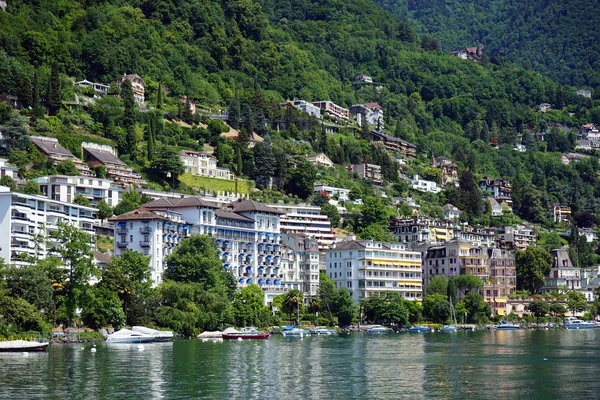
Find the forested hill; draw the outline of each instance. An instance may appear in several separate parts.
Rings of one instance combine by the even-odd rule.
[[[500,52],[509,60],[530,67],[565,84],[577,86],[597,86],[600,82],[600,32],[594,28],[600,25],[600,1],[572,0],[567,1],[553,0],[375,0],[379,5],[403,19],[413,19],[415,26],[420,33],[429,33],[439,41],[443,51],[450,51],[463,47],[473,47],[482,42],[489,57]]]

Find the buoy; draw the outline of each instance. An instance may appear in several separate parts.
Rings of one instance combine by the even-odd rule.
[[[81,347],[81,350],[84,350],[84,347]]]
[[[547,358],[543,358],[544,362],[545,361],[549,360]]]
[[[92,348],[91,351],[93,353],[95,353],[97,351],[96,348]]]
[[[94,349],[96,346],[96,344],[93,344]]]
[[[236,340],[241,342],[243,339],[241,337],[237,337],[239,338]]]

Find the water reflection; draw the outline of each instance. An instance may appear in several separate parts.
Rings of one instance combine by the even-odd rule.
[[[390,334],[377,336],[362,334],[304,338],[291,340],[276,336],[266,341],[251,341],[214,343],[191,340],[143,345],[145,350],[139,351],[136,345],[97,345],[97,353],[91,353],[91,345],[73,345],[51,346],[50,352],[30,355],[0,353],[0,399],[29,398],[137,398],[194,399],[198,398],[257,399],[397,399],[466,398],[489,399],[501,397],[546,399],[569,398],[594,398],[600,391],[600,384],[594,375],[599,363],[600,349],[595,345],[599,334],[595,331],[556,331],[459,332],[455,334]]]

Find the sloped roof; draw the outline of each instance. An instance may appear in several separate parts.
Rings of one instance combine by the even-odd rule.
[[[175,198],[164,198],[158,199],[146,204],[142,205],[143,208],[152,209],[166,209],[177,208],[192,207],[196,207],[219,208],[216,204],[206,201],[196,196],[189,196],[191,197]]]
[[[216,217],[221,218],[232,219],[244,222],[253,222],[255,221],[251,219],[237,213],[218,209],[215,212]]]
[[[373,111],[381,111],[382,109],[382,107],[376,102],[368,102],[363,105],[364,107],[369,109]]]
[[[360,249],[364,249],[365,247],[360,242],[355,240],[350,240],[352,241],[344,241],[335,243],[335,248],[330,249],[332,250],[347,250]]]
[[[167,217],[160,215],[149,210],[144,208],[138,208],[138,209],[117,216],[109,219],[109,221],[124,221],[145,220],[169,220]]]
[[[123,165],[127,165],[113,154],[110,152],[87,147],[83,147],[84,151],[89,153],[99,161],[104,164]]]
[[[232,206],[234,212],[238,213],[245,212],[261,212],[275,214],[286,214],[286,213],[256,201],[247,199],[248,200],[242,200],[235,202],[231,203],[231,208]]]
[[[68,150],[59,144],[58,141],[44,138],[40,137],[31,137],[31,141],[43,152],[47,154],[55,154],[61,156],[72,158],[76,157]]]

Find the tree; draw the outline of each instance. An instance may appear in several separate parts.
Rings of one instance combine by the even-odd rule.
[[[32,89],[32,109],[34,118],[38,119],[44,117],[44,110],[41,106],[40,101],[40,95],[39,76],[37,67],[34,71],[34,77]]]
[[[120,96],[121,92],[121,90],[118,85],[117,82],[112,82],[109,86],[107,93],[109,96],[113,96],[117,97]]]
[[[47,102],[49,113],[52,116],[56,115],[60,109],[62,104],[62,100],[61,83],[58,64],[56,62],[52,64],[51,71],[49,86],[49,92],[47,98]]]
[[[301,306],[303,302],[303,296],[301,291],[296,289],[292,289],[285,293],[283,300],[283,306],[282,311],[288,314],[291,322],[296,325],[299,325],[299,314]]]
[[[447,296],[451,304],[456,304],[456,287],[454,279],[450,279],[449,281],[448,279],[447,292]]]
[[[104,327],[111,326],[118,329],[127,322],[121,303],[116,293],[106,288],[100,287],[94,287],[87,291],[82,298],[82,310],[81,317],[83,322],[90,328],[97,329]]]
[[[101,272],[101,280],[99,284],[100,287],[105,287],[119,296],[121,302],[124,315],[127,314],[130,298],[150,287],[150,266],[149,268],[150,257],[145,256],[138,252],[130,250],[127,250],[118,257],[114,257]]]
[[[222,263],[218,256],[216,246],[212,238],[206,235],[195,234],[183,240],[182,242],[165,260],[167,267],[164,275],[165,279],[181,282],[188,282],[201,283],[206,290],[211,290],[227,296],[232,295],[235,285],[232,275],[224,270]]]
[[[63,286],[64,293],[66,297],[66,311],[67,323],[73,320],[76,308],[81,304],[81,297],[85,292],[88,283],[91,277],[97,274],[93,261],[92,242],[92,237],[88,234],[75,226],[61,221],[58,224],[58,229],[53,233],[52,238],[48,245],[51,246],[49,253],[59,258],[64,266],[61,285]]]
[[[254,284],[250,284],[239,291],[234,295],[233,306],[233,310],[236,326],[267,326],[271,316],[270,311],[264,304],[264,293],[258,285]]]
[[[160,110],[162,108],[163,100],[163,95],[162,82],[159,82],[158,84],[157,97],[157,101],[156,108]]]
[[[129,190],[123,193],[122,201],[114,208],[114,215],[120,215],[134,210],[142,204],[146,202],[145,200],[145,196],[141,196],[136,187],[134,187]]]
[[[567,293],[567,301],[566,303],[569,310],[571,311],[572,315],[574,315],[579,312],[583,311],[587,309],[587,301],[583,293],[576,291],[572,290]]]
[[[477,291],[481,288],[483,284],[481,278],[470,274],[460,275],[453,278],[454,283],[457,289],[461,291],[465,295],[472,291]]]
[[[22,298],[32,305],[44,316],[46,321],[52,321],[55,310],[55,305],[53,297],[53,292],[50,279],[45,271],[37,266],[19,267],[10,266],[8,267],[0,268],[0,277],[3,279],[6,290],[6,295],[15,298]]]
[[[322,215],[326,215],[329,219],[332,227],[334,228],[338,227],[341,219],[339,212],[336,206],[333,205],[329,203],[325,203],[321,206],[320,213]]]
[[[317,172],[315,168],[311,163],[304,159],[298,161],[295,168],[288,169],[288,175],[286,178],[286,182],[285,187],[287,192],[292,195],[295,195],[303,199],[308,198],[313,192],[314,183],[317,176]]]
[[[0,139],[0,146],[4,155],[8,155],[12,149],[26,150],[30,143],[29,132],[24,119],[20,116],[15,114],[10,119],[6,125],[0,125],[0,131],[2,135]]]
[[[106,167],[102,165],[100,165],[95,168],[96,178],[106,179],[107,175],[106,174]]]
[[[34,305],[31,304],[22,298],[14,298],[7,296],[2,296],[0,293],[0,313],[7,323],[16,325],[17,329],[23,331],[50,331],[51,326],[43,321],[40,314]]]
[[[234,97],[231,101],[228,111],[228,121],[230,126],[235,129],[239,129],[240,127],[240,106],[239,101],[238,99]]]
[[[358,231],[358,235],[360,239],[369,240],[374,240],[374,241],[391,243],[396,242],[396,238],[390,233],[388,228],[381,224],[371,224],[365,227],[360,227]]]
[[[459,208],[471,216],[476,217],[480,216],[482,209],[481,192],[475,183],[473,177],[472,172],[468,170],[464,170],[461,174],[459,180]]]
[[[146,128],[147,134],[147,159],[152,162],[155,152],[155,140],[158,122],[157,116],[153,113],[148,116],[147,130]]]
[[[248,147],[249,143],[253,136],[254,128],[254,121],[251,108],[248,104],[244,103],[242,106],[240,116],[240,126],[238,136],[238,142],[242,149],[246,149]]]
[[[439,294],[447,297],[448,287],[448,279],[442,275],[436,275],[431,278],[427,287],[427,296],[435,294]]]
[[[123,126],[127,129],[132,128],[135,123],[135,100],[131,82],[129,79],[122,79],[121,90],[120,96],[123,102],[124,109],[123,118]]]
[[[437,293],[428,293],[428,294],[423,303],[423,316],[427,319],[435,323],[439,323],[443,324],[450,318],[451,314],[450,305],[447,298],[445,294]]]
[[[463,299],[464,306],[468,314],[468,321],[476,322],[481,323],[487,321],[491,314],[491,309],[489,304],[485,303],[482,298],[480,294],[474,291],[470,291]]]
[[[101,199],[96,206],[98,210],[98,215],[96,216],[102,220],[108,219],[108,218],[112,217],[113,213],[113,212],[112,208],[108,205],[104,199]]]
[[[152,161],[150,169],[153,175],[165,181],[169,181],[174,188],[178,177],[185,172],[185,168],[178,154],[174,148],[169,146],[162,146],[157,152],[156,158]]]
[[[549,312],[553,314],[555,316],[560,316],[565,315],[566,311],[565,307],[561,304],[557,302],[552,302],[549,306]]]
[[[347,326],[351,324],[355,320],[356,314],[356,306],[348,289],[342,288],[338,293],[336,304],[338,322],[340,326]]]
[[[550,307],[545,301],[541,300],[534,300],[529,303],[528,308],[531,313],[536,317],[536,324],[540,325],[539,324],[539,318],[544,316],[550,311]]]
[[[517,288],[527,290],[535,294],[545,285],[545,280],[551,270],[552,261],[552,257],[548,251],[540,247],[534,246],[530,246],[524,251],[516,251],[516,262]]]
[[[276,167],[276,161],[272,146],[270,135],[267,134],[262,143],[257,143],[253,150],[254,151],[255,169],[254,168],[257,186],[264,188],[268,188],[271,180],[275,173]]]
[[[11,192],[15,192],[17,189],[16,182],[10,176],[6,175],[5,175],[0,178],[0,186],[4,186],[9,187]]]
[[[42,193],[40,189],[39,184],[34,181],[27,181],[25,185],[21,188],[21,192],[25,194],[39,195],[43,194]]]
[[[79,193],[77,194],[76,194],[73,200],[73,203],[76,204],[89,207],[91,206],[91,203],[89,199],[83,195]]]

